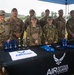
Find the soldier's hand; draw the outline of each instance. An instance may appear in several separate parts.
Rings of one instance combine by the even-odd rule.
[[[9,44],[10,40],[10,39],[8,39],[7,41]]]
[[[35,44],[38,44],[39,43],[38,40],[35,40]]]
[[[54,43],[57,43],[57,41],[54,41]]]
[[[19,38],[21,37],[21,34],[19,33],[15,33],[15,36]]]
[[[45,44],[47,45],[48,43],[46,40]]]

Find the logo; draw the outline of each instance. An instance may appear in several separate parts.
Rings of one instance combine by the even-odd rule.
[[[66,54],[65,52],[61,58],[58,59],[55,55],[54,53],[53,57],[55,62],[56,62],[56,64],[58,65],[57,67],[56,66],[49,69],[48,70],[46,75],[58,75],[58,74],[61,74],[66,72],[68,72],[69,67],[68,64],[65,64],[65,65],[60,65],[62,62]],[[60,65],[60,66],[59,65]]]
[[[54,67],[50,69],[49,68],[46,75],[57,75],[63,73],[68,72],[69,67],[67,66],[69,65],[61,65],[63,66]]]
[[[16,55],[16,56],[20,56],[24,55],[33,54],[31,52],[19,51],[18,51]]]
[[[57,65],[60,65],[64,58],[66,54],[65,52],[62,57],[60,59],[56,58],[55,54],[53,55],[54,61],[55,61]]]

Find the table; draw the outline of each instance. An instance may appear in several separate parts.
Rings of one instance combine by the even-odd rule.
[[[24,59],[19,60],[15,61],[12,61],[12,60],[8,52],[0,51],[0,60],[2,67],[6,67],[4,68],[8,71],[9,75],[58,75],[56,74],[63,75],[68,75],[72,73],[74,73],[74,49],[70,49],[66,48],[60,49],[58,47],[58,49],[54,47],[55,48],[55,52],[48,52],[40,48],[40,46],[37,46],[29,48],[34,51],[36,54],[37,52],[37,56],[35,57]]]

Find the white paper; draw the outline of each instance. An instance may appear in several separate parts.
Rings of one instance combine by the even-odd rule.
[[[13,61],[23,59],[33,57],[38,55],[33,51],[29,49],[27,50],[23,50],[19,51],[9,52],[10,55]]]

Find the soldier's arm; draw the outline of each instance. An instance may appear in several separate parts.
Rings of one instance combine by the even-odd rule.
[[[67,21],[66,28],[67,28],[67,32],[71,35],[73,34],[71,31],[71,29],[69,25],[71,24]]]
[[[40,21],[41,22],[39,22],[41,27],[43,27],[45,23],[44,22],[42,17]]]
[[[40,37],[38,38],[41,45],[42,35],[42,29],[40,25],[39,34]]]
[[[28,26],[26,30],[27,35],[26,39],[26,43],[29,44],[30,44],[30,38],[31,36],[30,31],[30,27]]]
[[[55,29],[55,39],[54,43],[57,43],[58,41],[58,32],[56,28]]]
[[[24,27],[24,23],[21,19],[21,35],[22,35],[25,29]]]
[[[47,40],[47,35],[45,29],[46,31],[46,27],[44,25],[43,30],[43,37],[44,41],[43,39],[44,42],[49,40]]]
[[[53,23],[53,24],[57,29],[57,20],[55,18],[52,23]]]
[[[42,19],[40,19],[40,25],[42,28]]]
[[[11,39],[11,31],[9,25],[7,25],[5,26],[5,30],[4,37],[5,35],[5,40],[7,40]]]
[[[66,30],[66,21],[64,19],[64,25],[62,27],[62,38],[65,38]]]
[[[23,21],[19,19],[20,27],[19,29],[16,29],[20,31],[19,33],[14,32],[13,34],[17,37],[19,38],[19,37],[23,38],[23,34],[25,29],[24,30],[24,25]],[[16,28],[18,28],[17,25]]]
[[[27,29],[28,25],[28,19],[26,19],[24,23],[25,25],[25,29]]]
[[[13,29],[13,25],[11,24],[13,24],[11,20],[10,22],[10,17],[9,20],[8,18],[6,22],[9,28],[10,32],[10,39],[13,39],[13,33],[14,35]]]

